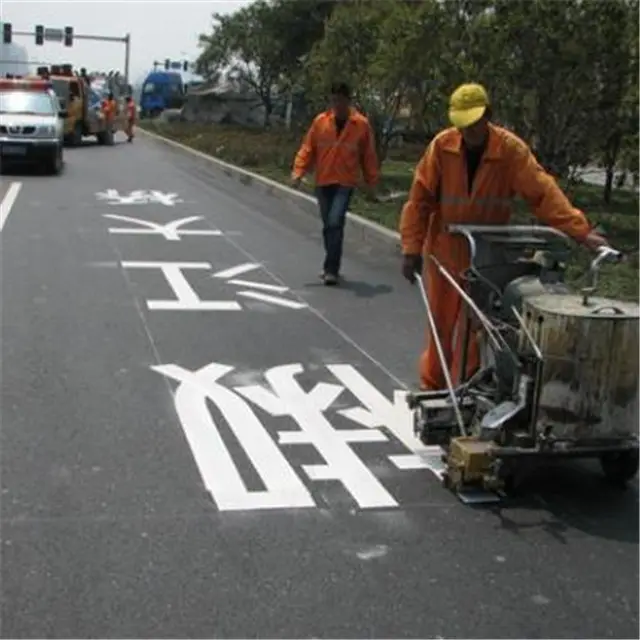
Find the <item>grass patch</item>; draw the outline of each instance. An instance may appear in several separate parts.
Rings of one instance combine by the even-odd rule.
[[[141,126],[215,157],[281,182],[288,182],[293,158],[301,139],[301,132],[251,130],[228,126],[204,125],[142,121]],[[604,266],[600,280],[600,295],[638,301],[638,259],[639,205],[637,192],[614,190],[611,204],[604,204],[602,197],[602,187],[579,184],[566,189],[567,193],[574,205],[585,211],[592,222],[601,226],[612,244],[629,256],[624,265]],[[383,166],[380,188],[381,194],[409,190],[414,168],[424,149],[418,145],[399,150],[395,148]],[[394,202],[369,203],[357,192],[352,201],[351,209],[357,214],[397,231],[403,199]],[[566,276],[572,284],[579,287],[589,259],[588,253],[577,247]],[[513,222],[530,223],[533,217],[524,202],[517,202]]]

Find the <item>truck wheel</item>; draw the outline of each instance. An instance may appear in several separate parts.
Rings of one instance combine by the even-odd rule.
[[[619,487],[623,487],[637,474],[639,466],[639,452],[637,448],[625,451],[605,454],[600,457],[600,461],[601,467],[607,481],[612,484]]]
[[[76,147],[82,144],[82,123],[77,123],[71,136],[70,142],[70,146]]]
[[[100,145],[105,145],[109,146],[114,144],[114,135],[112,130],[107,130],[101,132],[97,134],[97,140]]]

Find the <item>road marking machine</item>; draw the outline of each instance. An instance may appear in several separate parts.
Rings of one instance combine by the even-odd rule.
[[[449,225],[449,232],[466,240],[471,265],[460,278],[455,276],[433,255],[426,256],[462,298],[465,326],[461,371],[467,370],[471,332],[478,334],[481,366],[473,373],[452,381],[424,283],[419,276],[417,280],[426,311],[429,328],[446,380],[446,390],[409,393],[407,400],[413,413],[415,434],[427,445],[442,445],[445,470],[442,482],[465,502],[495,501],[515,491],[522,479],[551,458],[598,458],[606,479],[624,487],[638,472],[639,375],[639,305],[595,296],[599,269],[604,262],[622,260],[620,252],[608,247],[601,249],[590,264],[586,286],[579,292],[572,291],[563,281],[570,240],[563,232],[544,226],[503,226]]]

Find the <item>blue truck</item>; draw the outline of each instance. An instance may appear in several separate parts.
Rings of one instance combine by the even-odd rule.
[[[141,89],[140,102],[140,118],[155,117],[167,109],[179,109],[183,106],[185,99],[185,89],[182,77],[179,72],[169,71],[154,71],[149,73],[145,79]]]

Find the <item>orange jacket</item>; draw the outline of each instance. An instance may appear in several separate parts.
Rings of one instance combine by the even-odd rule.
[[[132,101],[128,103],[127,104],[127,116],[129,121],[131,122],[135,122],[136,114],[136,107],[135,103]]]
[[[107,120],[111,120],[114,118],[116,111],[116,104],[115,100],[104,99],[102,103],[102,110]]]
[[[374,136],[367,118],[356,110],[351,108],[347,123],[338,138],[335,123],[335,117],[332,110],[321,113],[315,118],[303,140],[294,160],[293,178],[301,178],[315,165],[316,185],[339,184],[345,186],[357,187],[361,170],[365,181],[369,186],[374,186],[378,180],[378,163],[375,148]]]
[[[445,225],[452,223],[483,224],[507,224],[511,214],[513,197],[518,194],[530,205],[537,218],[580,241],[590,233],[590,225],[582,212],[574,208],[555,181],[539,164],[528,145],[516,135],[501,127],[490,125],[489,141],[474,180],[471,194],[468,193],[466,165],[460,132],[455,127],[442,131],[431,142],[416,169],[412,186],[401,216],[400,227],[403,254],[420,254],[424,251],[429,251],[442,258],[444,263],[456,268],[465,261],[466,247],[463,239],[456,243],[446,232]]]

